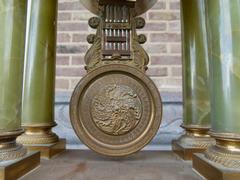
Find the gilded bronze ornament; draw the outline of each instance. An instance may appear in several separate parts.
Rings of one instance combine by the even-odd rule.
[[[194,153],[200,153],[205,152],[206,149],[210,146],[214,144],[215,144],[215,140],[213,138],[212,139],[208,133],[209,129],[208,127],[196,126],[183,126],[182,124],[182,128],[184,128],[186,132],[178,139],[173,141],[172,144],[172,148],[175,153],[179,155],[182,159],[187,160],[191,160]]]
[[[72,124],[77,134],[82,141],[92,149],[102,154],[112,156],[124,156],[135,152],[146,146],[156,133],[159,127],[162,113],[162,106],[159,94],[156,87],[150,79],[143,73],[137,69],[126,65],[113,65],[106,65],[96,69],[85,76],[76,87],[71,100],[71,107],[70,112]]]
[[[211,136],[216,139],[216,145],[214,145],[208,148],[205,153],[204,152],[206,158],[227,168],[235,168],[239,169],[240,167],[240,137],[237,138],[235,134],[223,133],[224,134],[219,133],[215,133],[211,132]]]
[[[204,177],[207,179],[239,179],[240,175],[240,139],[239,135],[237,135],[233,133],[218,133],[210,132],[211,137],[212,137],[216,140],[216,144],[209,147],[207,149],[203,154],[194,154],[193,159],[193,168]]]
[[[149,59],[147,54],[140,44],[146,42],[146,37],[143,35],[137,35],[136,29],[144,28],[145,20],[136,16],[136,12],[140,13],[146,10],[138,10],[139,1],[131,1],[125,0],[120,3],[104,0],[98,1],[83,1],[83,4],[98,15],[98,17],[89,18],[89,26],[97,30],[95,35],[92,34],[88,36],[87,41],[92,44],[85,56],[87,75],[83,77],[76,87],[71,98],[70,109],[70,116],[73,127],[76,133],[83,143],[93,150],[101,154],[109,156],[123,156],[131,154],[140,150],[149,143],[157,132],[161,123],[162,113],[162,104],[159,92],[153,82],[145,73]],[[153,1],[149,1],[149,8]],[[96,9],[90,7],[98,7]]]
[[[17,140],[18,141],[25,145],[25,146],[29,145],[40,144],[48,144],[57,143],[59,139],[57,135],[56,134],[51,131],[53,130],[51,130],[53,126],[26,126],[25,128],[24,126],[25,132],[25,133],[18,137]]]
[[[23,133],[23,130],[16,130],[8,132],[0,133],[0,162],[10,160],[14,160],[20,158],[21,158],[26,155],[27,151],[26,148],[23,147],[22,144],[20,144],[16,143],[16,138]]]

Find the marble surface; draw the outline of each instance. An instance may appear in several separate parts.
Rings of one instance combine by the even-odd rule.
[[[144,180],[199,180],[201,179],[198,175],[194,173],[190,162],[185,162],[181,160],[175,155],[171,152],[161,151],[143,151],[128,157],[115,159],[103,157],[96,154],[90,151],[76,151],[71,150],[66,152],[55,158],[50,161],[43,160],[39,169],[24,177],[23,180],[40,180],[44,179],[59,180],[69,180],[67,179],[76,180]]]
[[[22,121],[22,125],[52,125],[54,120],[54,89],[55,84],[56,44],[56,29],[57,7],[57,0],[35,0],[30,2],[30,7],[28,23],[27,36],[27,44],[25,70],[24,81],[23,98]]]
[[[233,0],[229,1],[223,0],[218,0],[214,1],[207,1],[207,13],[209,38],[210,60],[210,69],[211,73],[210,77],[211,81],[211,87],[212,121],[212,128],[214,132],[221,133],[229,133],[229,132],[238,134],[240,137],[240,94],[239,96],[240,88],[240,5],[239,0]]]
[[[184,103],[184,126],[193,126],[210,127],[210,109],[209,70],[208,52],[207,39],[207,35],[205,17],[205,5],[204,0],[181,0],[182,23],[182,27],[183,61],[183,81]]]
[[[149,146],[166,146],[169,150],[171,147],[171,140],[178,138],[182,134],[183,130],[180,126],[182,123],[182,98],[181,93],[176,93],[162,93],[163,107],[163,117],[160,129],[155,137],[152,141]],[[67,144],[70,149],[75,147],[79,148],[82,144],[79,139],[76,135],[72,127],[69,116],[69,104],[71,93],[57,93],[55,103],[55,119],[58,125],[54,128],[54,132],[55,132],[62,138],[67,138]]]
[[[25,29],[27,6],[27,0],[1,0],[0,5],[0,133],[2,132],[20,129],[21,123],[21,109],[22,87],[24,56],[25,33]]]

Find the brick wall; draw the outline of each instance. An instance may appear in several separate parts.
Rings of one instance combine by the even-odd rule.
[[[182,90],[181,85],[181,42],[180,23],[179,0],[160,0],[157,4],[143,16],[146,20],[146,25],[144,29],[139,31],[139,33],[143,33],[147,36],[148,40],[144,46],[149,54],[150,58],[149,70],[146,73],[154,80],[160,91],[169,92],[178,92]],[[59,0],[58,28],[57,51],[56,92],[65,91],[72,91],[76,84],[85,73],[84,66],[84,54],[90,46],[86,41],[86,37],[90,33],[96,32],[90,28],[87,23],[88,19],[94,15],[85,9],[79,2],[79,0]]]

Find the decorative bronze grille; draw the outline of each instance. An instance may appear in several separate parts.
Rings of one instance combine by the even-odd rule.
[[[130,57],[131,53],[130,54],[131,46],[131,33],[130,14],[129,16],[130,9],[128,6],[124,5],[123,6],[119,5],[105,5],[104,8],[104,17],[105,15],[103,26],[103,45],[102,54],[105,58],[110,57],[115,54],[117,55]]]

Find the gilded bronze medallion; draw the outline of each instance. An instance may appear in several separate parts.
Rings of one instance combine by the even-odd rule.
[[[88,147],[101,154],[112,156],[122,156],[131,154],[142,149],[147,144],[148,144],[157,132],[160,126],[162,111],[162,105],[160,96],[158,90],[152,81],[144,73],[137,69],[126,65],[114,64],[97,68],[86,75],[77,85],[72,96],[70,107],[70,114],[72,123],[76,133],[79,137]]]
[[[111,135],[122,135],[127,133],[136,127],[141,117],[142,113],[141,102],[138,96],[135,91],[126,85],[117,84],[113,83],[114,84],[109,84],[100,89],[99,93],[93,98],[91,108],[91,116],[98,128]]]
[[[87,76],[83,77],[76,87],[71,98],[70,109],[70,116],[73,127],[80,140],[90,148],[98,153],[109,156],[123,156],[131,154],[140,150],[150,142],[159,129],[162,113],[162,105],[160,95],[152,80],[145,74],[149,60],[148,55],[141,45],[146,42],[146,38],[144,34],[137,35],[137,29],[143,28],[145,24],[145,19],[136,16],[144,12],[155,4],[156,0],[146,1],[148,0],[125,0],[119,1],[101,0],[81,1],[87,8],[99,16],[88,19],[90,27],[96,29],[96,34],[90,34],[86,40],[92,45],[86,53],[85,58]]]

